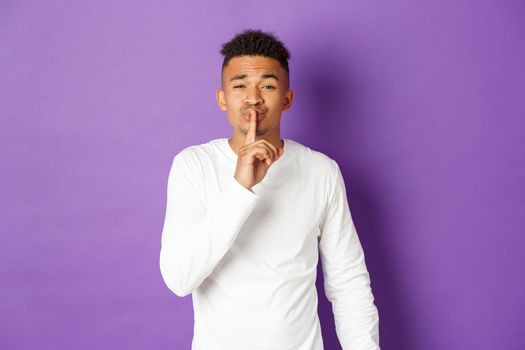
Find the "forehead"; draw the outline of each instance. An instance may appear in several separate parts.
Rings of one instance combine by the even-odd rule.
[[[249,75],[258,75],[262,73],[273,73],[277,75],[281,76],[283,68],[280,65],[279,61],[273,58],[262,56],[250,56],[247,55],[243,56],[237,56],[233,58],[229,61],[227,65],[224,69],[224,73],[225,77],[228,77],[242,73]]]

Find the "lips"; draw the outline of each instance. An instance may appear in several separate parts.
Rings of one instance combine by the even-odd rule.
[[[256,111],[257,117],[256,115],[257,122],[261,121],[265,117],[265,113],[264,112]],[[251,112],[249,111],[247,111],[243,113],[243,116],[245,120],[250,121]]]

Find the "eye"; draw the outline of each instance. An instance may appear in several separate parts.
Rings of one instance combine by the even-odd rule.
[[[232,88],[236,89],[235,88],[243,87],[245,85],[237,85]]]
[[[266,87],[270,89],[275,89],[275,87],[271,85],[267,85],[263,86]]]

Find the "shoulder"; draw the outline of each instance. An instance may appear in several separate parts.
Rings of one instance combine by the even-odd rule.
[[[175,165],[180,165],[193,174],[199,174],[203,173],[203,170],[219,149],[219,143],[221,139],[215,139],[202,143],[190,145],[183,148],[172,156],[172,163]]]
[[[297,161],[296,165],[302,177],[310,184],[308,188],[317,193],[317,198],[321,198],[325,206],[329,203],[335,191],[339,188],[342,183],[342,176],[337,161],[325,153],[297,142],[293,141],[293,147],[295,151]]]
[[[292,146],[301,166],[308,169],[303,169],[317,174],[322,174],[326,176],[333,176],[337,173],[338,169],[338,165],[335,159],[332,158],[328,155],[320,151],[293,140],[289,140],[289,144]]]
[[[176,157],[181,158],[185,160],[198,159],[205,157],[211,153],[214,152],[218,145],[218,142],[222,139],[214,139],[207,142],[187,146],[182,149],[173,156]]]

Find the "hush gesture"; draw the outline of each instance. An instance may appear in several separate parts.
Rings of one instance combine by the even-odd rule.
[[[256,110],[251,109],[250,124],[244,144],[240,147],[236,167],[234,178],[242,185],[246,188],[250,189],[264,178],[270,166],[281,157],[284,151],[281,147],[278,149],[271,143],[263,139],[255,141],[256,134],[257,120]]]

